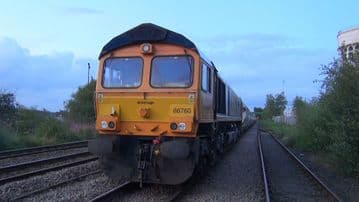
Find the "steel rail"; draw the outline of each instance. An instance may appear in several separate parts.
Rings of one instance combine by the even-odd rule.
[[[200,178],[204,176],[192,176],[191,178],[179,187],[178,186],[178,190],[171,196],[165,201],[172,201],[170,202],[180,201],[184,195],[186,193],[200,180],[202,179]]]
[[[18,201],[21,199],[27,198],[34,195],[39,194],[48,190],[56,188],[70,183],[71,182],[77,181],[87,177],[91,175],[93,175],[103,172],[100,170],[95,170],[95,171],[75,177],[69,179],[52,185],[48,187],[43,188],[26,193],[19,196],[15,198],[11,199],[11,201]]]
[[[0,179],[0,186],[9,182],[20,180],[33,176],[41,174],[48,172],[62,169],[67,167],[71,167],[87,163],[98,159],[98,157],[91,157],[86,159],[68,163],[48,168],[41,169],[13,176]]]
[[[303,170],[311,176],[324,190],[329,193],[329,195],[333,197],[334,199],[338,201],[342,201],[338,195],[333,191],[313,172],[295,155],[292,151],[288,148],[277,138],[270,132],[267,131],[267,132],[290,156],[291,158],[301,166]]]
[[[185,190],[181,189],[177,191],[169,198],[171,199],[167,200],[171,202],[179,201],[181,197],[181,195],[184,191]]]
[[[78,157],[89,155],[92,153],[86,152],[80,152],[78,153],[70,154],[61,156],[38,160],[22,163],[1,167],[0,168],[0,174],[10,170],[12,171],[16,170],[33,166],[40,165],[46,163],[59,162],[57,161],[65,160],[73,158]]]
[[[114,188],[106,192],[101,194],[90,200],[90,202],[95,202],[106,201],[108,199],[117,192],[119,191],[130,184],[132,183],[129,181],[127,181]]]
[[[265,200],[266,202],[270,202],[269,188],[268,183],[266,171],[264,160],[262,145],[261,139],[261,135],[258,129],[257,132],[258,149],[260,157],[262,172],[262,176],[264,185],[265,195]]]
[[[63,150],[73,148],[86,147],[88,143],[87,139],[86,141],[79,141],[61,144],[54,145],[50,145],[21,149],[10,150],[0,151],[0,160],[8,158],[12,158],[22,156],[35,154],[48,152],[53,151]]]

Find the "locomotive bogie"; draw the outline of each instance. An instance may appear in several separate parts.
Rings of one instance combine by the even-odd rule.
[[[170,184],[178,184],[182,183],[192,176],[199,159],[199,138],[186,138],[168,139],[164,138],[156,142],[153,138],[143,137],[134,138],[130,136],[109,136],[96,139],[90,143],[89,147],[96,147],[96,149],[92,149],[92,152],[100,156],[100,161],[106,174],[115,180],[129,180],[134,182],[147,183]]]

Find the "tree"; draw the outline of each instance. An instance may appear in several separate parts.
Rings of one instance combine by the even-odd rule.
[[[305,102],[303,98],[299,96],[296,96],[293,101],[293,106],[292,111],[296,113],[305,105]]]
[[[78,91],[70,96],[72,97],[66,104],[65,102],[65,107],[67,114],[67,118],[80,122],[85,122],[89,123],[94,121],[95,119],[94,102],[94,96],[96,84],[96,80],[92,80],[89,84],[78,88]]]
[[[258,107],[254,107],[254,112],[257,118],[261,118],[263,113],[263,108]]]
[[[284,92],[280,92],[282,93],[277,94],[275,98],[275,104],[276,110],[274,115],[279,116],[277,115],[281,115],[283,114],[285,109],[286,109],[286,106],[288,102],[285,96]]]
[[[325,77],[322,83],[322,91],[319,100],[320,116],[315,131],[318,131],[316,136],[321,136],[325,139],[329,139],[329,144],[326,144],[326,148],[334,153],[347,169],[349,172],[356,173],[359,177],[359,92],[359,52],[352,57],[348,59],[344,57],[342,60],[336,60],[328,65],[322,67]]]
[[[17,110],[17,105],[15,100],[15,96],[13,93],[9,93],[7,92],[5,93],[0,93],[0,121],[1,121],[8,124],[9,125],[11,125],[15,119],[16,114]]]
[[[259,113],[263,112],[263,108],[259,107],[254,107],[254,112]]]
[[[272,94],[268,94],[267,96],[266,94],[266,101],[264,110],[263,114],[265,118],[269,118],[270,119],[274,116],[275,110],[275,99],[273,95]]]
[[[265,118],[272,118],[273,116],[277,116],[282,115],[286,107],[287,103],[286,96],[285,98],[284,92],[280,92],[282,93],[276,94],[274,97],[272,94],[268,94],[266,97],[266,102],[263,114]]]
[[[309,107],[310,103],[307,103],[302,97],[298,96],[296,96],[293,101],[293,106],[292,110],[293,112],[296,116],[297,120],[301,119],[302,118],[306,118],[304,117],[303,116],[304,110]]]

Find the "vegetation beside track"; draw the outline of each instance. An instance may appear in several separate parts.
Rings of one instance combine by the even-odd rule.
[[[324,154],[327,159],[332,165],[340,170],[345,174],[351,175],[359,177],[359,53],[350,59],[336,60],[329,64],[322,67],[322,73],[324,76],[320,96],[309,101],[304,100],[300,97],[296,97],[293,102],[293,110],[297,116],[296,125],[290,125],[274,123],[268,116],[263,116],[262,124],[265,128],[270,129],[281,137],[287,145],[320,155]]]
[[[8,92],[0,92],[0,150],[46,145],[54,144],[87,139],[95,137],[96,133],[94,126],[94,109],[92,104],[91,106],[95,85],[95,81],[91,81],[90,84],[79,88],[77,92],[73,94],[71,99],[67,103],[65,107],[66,111],[59,112],[55,113],[44,110],[39,110],[35,108],[27,108],[16,103],[16,98],[15,94]]]

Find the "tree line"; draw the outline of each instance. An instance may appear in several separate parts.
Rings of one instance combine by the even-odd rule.
[[[24,107],[16,102],[16,96],[13,92],[3,91],[0,92],[0,150],[42,145],[47,144],[53,144],[83,139],[87,139],[95,135],[94,124],[95,119],[94,102],[93,104],[96,81],[92,80],[89,84],[79,87],[76,92],[72,94],[70,99],[65,104],[65,110],[56,113],[50,112],[44,109],[40,110],[33,108]]]
[[[314,152],[326,154],[333,163],[347,174],[353,174],[359,177],[359,52],[350,58],[343,57],[339,59],[335,59],[330,63],[321,67],[324,78],[321,82],[321,86],[320,95],[307,101],[298,95],[293,101],[293,111],[296,117],[296,124],[293,129],[295,131],[291,137],[294,145],[300,148]],[[275,96],[267,95],[265,107],[261,113],[265,119],[270,119],[272,116],[281,115],[284,110],[283,106],[286,101],[280,93]]]

